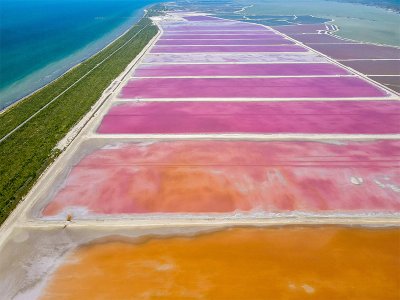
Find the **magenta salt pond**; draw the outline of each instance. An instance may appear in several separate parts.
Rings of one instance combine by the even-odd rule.
[[[120,97],[134,99],[140,98],[144,99],[165,98],[264,98],[335,98],[358,97],[379,97],[388,96],[388,93],[381,89],[362,79],[355,77],[314,77],[310,78],[304,77],[289,77],[285,78],[139,78],[130,80],[127,85],[123,88]]]
[[[318,101],[293,101],[291,102],[151,102],[143,104],[132,103],[128,104],[121,104],[113,107],[104,118],[98,130],[99,133],[136,133],[141,134],[154,133],[340,133],[351,134],[355,133],[368,134],[386,134],[400,133],[399,121],[400,117],[400,101],[328,101],[324,102]]]
[[[227,40],[211,39],[207,40],[203,39],[196,40],[180,39],[171,39],[161,40],[156,43],[156,45],[164,46],[177,45],[274,45],[293,44],[293,42],[289,40],[282,38],[275,38],[273,39],[257,39],[253,40],[237,39]]]

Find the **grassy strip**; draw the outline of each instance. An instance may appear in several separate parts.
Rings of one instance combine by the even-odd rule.
[[[0,224],[4,222],[7,217],[36,181],[41,174],[54,159],[59,155],[59,151],[54,149],[57,144],[83,116],[87,113],[100,97],[104,91],[111,83],[143,49],[158,31],[157,27],[151,24],[151,20],[146,16],[124,35],[99,53],[76,67],[57,80],[41,90],[27,98],[0,116],[1,131],[0,136],[3,136],[45,105],[112,53],[145,27],[141,32],[126,45],[59,98],[21,128],[0,144]],[[162,6],[154,6],[149,12],[147,16],[151,16],[160,13]]]

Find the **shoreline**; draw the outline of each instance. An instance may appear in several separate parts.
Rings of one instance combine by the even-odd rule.
[[[105,101],[104,97],[114,91],[107,91],[107,87],[128,67],[133,60],[138,59],[143,51],[158,33],[158,28],[153,24],[151,17],[160,12],[162,7],[152,4],[150,8],[146,7],[143,17],[122,36],[101,52],[87,60],[87,63],[77,65],[51,85],[36,92],[19,105],[14,105],[12,110],[6,110],[8,114],[0,114],[3,124],[2,133],[5,138],[0,144],[0,152],[5,157],[11,157],[15,159],[3,161],[0,165],[0,183],[4,192],[1,196],[0,223],[3,223],[18,204],[23,199],[43,173],[63,151],[57,148],[59,144],[74,128],[87,122],[86,114],[97,111],[99,101]],[[10,134],[14,134],[11,139],[6,139]],[[79,105],[75,105],[77,99],[79,99]],[[23,143],[26,147],[17,147]]]
[[[133,13],[132,16],[135,20],[123,31],[119,33],[111,40],[102,46],[97,50],[93,52],[88,51],[87,55],[81,55],[85,57],[80,59],[74,63],[63,72],[53,78],[48,82],[35,89],[24,96],[12,101],[12,102],[4,107],[2,107],[0,102],[0,116],[7,112],[10,108],[11,109],[28,98],[39,92],[64,76],[86,61],[90,59],[96,55],[100,53],[123,36],[130,30],[147,14],[148,8],[158,3],[158,2],[144,6],[140,13]],[[112,35],[113,31],[118,31],[119,28],[123,27],[126,23],[122,23],[121,25],[113,29],[109,32],[97,40],[92,42],[78,50],[66,57],[60,60],[50,63],[46,66],[40,69],[35,71],[29,75],[24,78],[20,80],[20,82],[25,80],[31,76],[45,69],[54,64],[58,64],[67,59],[76,56],[87,47],[94,46],[94,44],[99,43],[102,39],[106,39],[108,35]],[[13,84],[19,84],[18,82]],[[5,88],[5,90],[9,88]]]

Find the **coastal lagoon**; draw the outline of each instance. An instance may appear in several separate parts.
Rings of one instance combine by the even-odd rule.
[[[345,3],[345,1],[308,0],[290,1],[262,0],[245,0],[238,2],[243,4],[243,6],[248,6],[239,14],[248,15],[311,15],[317,17],[332,19],[334,24],[338,26],[340,30],[337,34],[342,37],[360,41],[400,46],[400,32],[398,24],[400,24],[400,14],[384,7],[376,7],[376,1],[370,1],[371,5],[356,3]]]

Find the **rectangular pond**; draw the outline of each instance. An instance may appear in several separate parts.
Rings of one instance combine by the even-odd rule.
[[[304,299],[345,299],[350,293],[353,300],[376,299],[396,299],[398,294],[399,244],[400,230],[395,228],[342,227],[338,226],[236,227],[226,228],[206,226],[174,229],[168,226],[152,228],[120,228],[46,229],[18,229],[14,231],[0,258],[0,288],[5,299],[140,299],[157,298],[159,294],[165,299],[180,299],[187,295],[211,299],[278,299],[282,297]]]
[[[393,75],[400,76],[400,60],[352,60],[354,61],[342,61],[341,63],[358,71],[365,74],[370,75]]]
[[[252,40],[248,39],[249,40],[243,39],[234,39],[230,40],[222,39],[221,40],[217,39],[195,39],[191,40],[185,39],[171,39],[159,40],[156,45],[166,46],[164,45],[174,45],[172,46],[179,45],[221,45],[225,46],[234,45],[274,45],[293,44],[293,42],[287,39],[281,38],[275,38],[273,39],[256,39]]]
[[[399,121],[400,117],[400,103],[396,101],[329,101],[325,102],[317,101],[292,101],[290,102],[150,102],[144,104],[130,103],[113,106],[103,119],[96,132],[104,134],[164,134],[251,133],[269,134],[278,133],[295,133],[312,134],[316,133],[357,134],[396,134],[400,133]]]
[[[350,73],[345,69],[336,65],[325,63],[300,64],[292,63],[278,64],[280,63],[270,64],[263,64],[194,64],[190,65],[186,64],[162,65],[141,65],[134,72],[133,77],[161,77],[168,76],[172,77],[181,76],[295,76],[318,75],[350,75]]]
[[[187,64],[202,63],[275,63],[306,62],[310,63],[317,62],[327,62],[327,60],[323,57],[310,52],[300,52],[296,53],[190,53],[184,55],[180,54],[148,54],[144,56],[142,63],[183,63]]]
[[[335,59],[396,59],[400,59],[400,49],[392,47],[382,46],[367,44],[313,44],[312,48]]]
[[[192,34],[189,32],[178,34],[175,33],[171,34],[163,34],[160,40],[169,39],[167,40],[174,39],[185,39],[196,40],[213,39],[222,40],[220,39],[233,40],[238,40],[236,39],[245,40],[249,40],[260,39],[264,40],[269,39],[275,39],[282,36],[275,34],[262,33],[252,34],[240,34],[242,33],[234,34],[225,34],[227,33],[222,34],[218,33],[214,34]]]
[[[262,46],[255,45],[223,46],[219,45],[209,46],[195,46],[197,45],[187,46],[180,45],[174,46],[159,46],[157,45],[150,49],[150,53],[204,53],[209,52],[213,53],[216,52],[307,52],[308,50],[300,46],[296,45],[270,45]]]
[[[76,218],[85,218],[98,215],[145,214],[170,213],[180,214],[257,212],[261,214],[278,213],[323,213],[328,214],[345,213],[400,212],[399,196],[400,178],[398,171],[400,145],[398,141],[352,142],[263,142],[185,141],[142,143],[103,141],[106,143],[93,147],[89,143],[77,153],[76,157],[49,188],[35,208],[36,213],[43,217],[65,219],[68,214]]]
[[[374,97],[382,97],[389,96],[388,92],[375,86],[363,79],[356,77],[288,77],[284,78],[141,78],[131,79],[122,89],[120,96],[122,98],[137,99],[160,99],[165,98],[169,99],[180,98],[244,98],[248,99],[255,98],[323,98]]]

